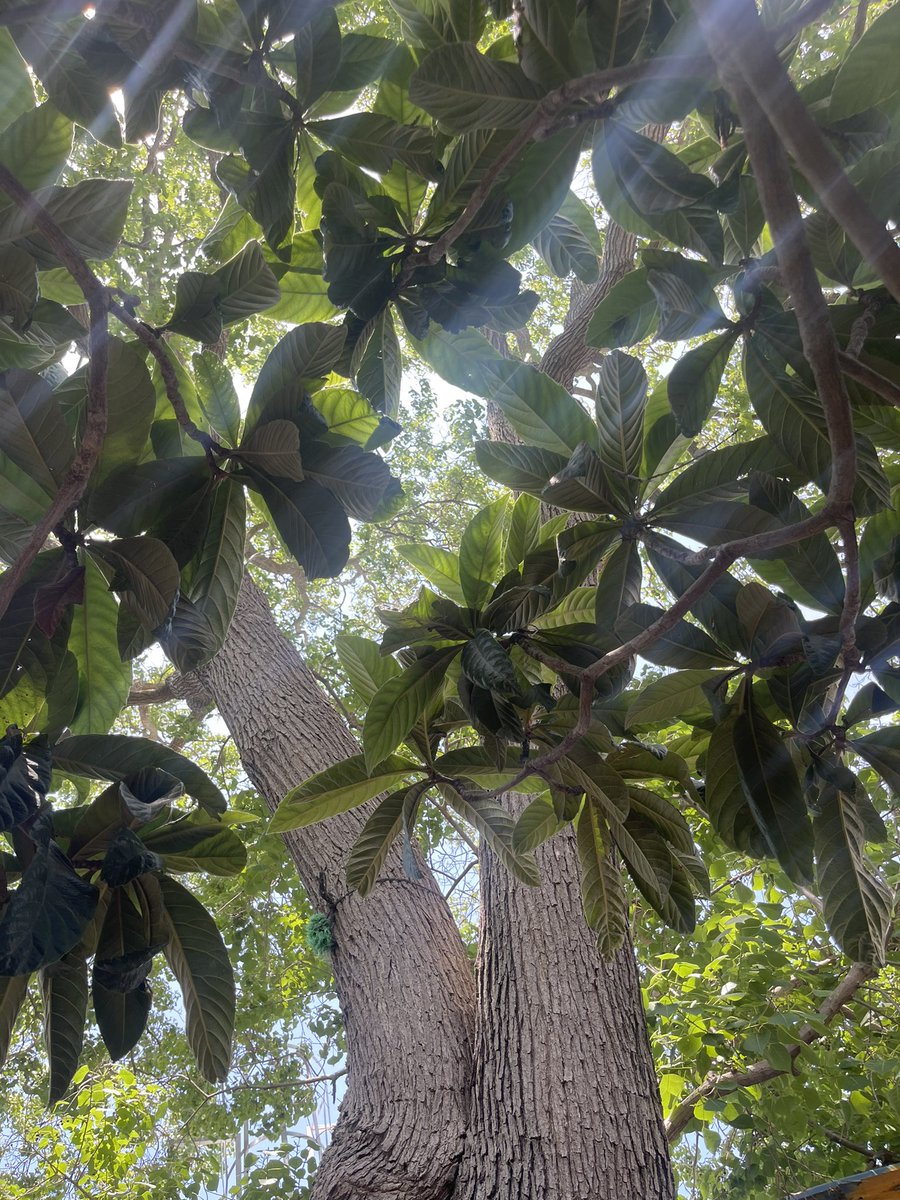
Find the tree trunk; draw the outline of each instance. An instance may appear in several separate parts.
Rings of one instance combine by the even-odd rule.
[[[486,850],[482,856],[482,896],[473,1116],[454,1200],[673,1200],[674,1188],[655,1071],[649,1045],[633,951],[629,944],[611,961],[601,961],[581,907],[577,854],[572,831],[566,831],[538,850],[543,884],[538,890],[517,883]],[[595,355],[583,338],[596,305],[633,266],[635,238],[610,222],[606,236],[599,280],[573,302],[564,331],[550,345],[540,367],[568,388]],[[518,441],[496,412],[488,412],[492,438]],[[525,801],[511,795],[507,802],[521,810]]]
[[[316,1200],[444,1200],[451,1195],[465,1136],[471,1092],[474,986],[471,968],[450,913],[424,861],[420,881],[407,878],[398,851],[389,857],[378,883],[365,901],[348,892],[344,878],[345,858],[372,807],[368,806],[284,836],[311,902],[331,917],[335,943],[331,961],[348,1040],[348,1087],[331,1144],[320,1165],[315,1190]],[[279,633],[261,591],[245,578],[238,607],[223,650],[201,673],[239,749],[245,771],[273,810],[290,787],[358,750],[356,743],[292,645]]]
[[[648,1042],[633,951],[629,944],[611,961],[602,961],[582,913],[575,838],[568,830],[537,850],[544,885],[536,890],[514,881],[488,850],[481,856],[482,918],[473,1117],[454,1200],[671,1200],[674,1194],[655,1073]]]

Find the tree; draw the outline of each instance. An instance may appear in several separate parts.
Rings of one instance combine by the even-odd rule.
[[[185,991],[189,1039],[209,1079],[226,1070],[231,1008],[221,1002],[222,948],[206,910],[166,874],[178,860],[215,865],[230,831],[171,808],[179,780],[217,815],[219,794],[180,757],[106,734],[128,691],[128,671],[109,656],[111,622],[123,663],[157,640],[179,671],[209,687],[289,845],[311,899],[328,917],[350,1051],[350,1093],[316,1195],[455,1196],[673,1194],[628,925],[627,873],[645,905],[686,935],[709,878],[695,843],[707,825],[737,853],[776,860],[796,888],[814,889],[833,940],[855,964],[819,1014],[825,1025],[885,961],[892,895],[864,849],[887,833],[868,791],[897,782],[896,695],[896,323],[900,257],[888,229],[895,182],[894,8],[846,47],[842,24],[827,24],[830,59],[814,54],[802,31],[818,11],[760,19],[754,8],[521,4],[392,3],[395,38],[362,32],[328,4],[100,5],[90,21],[57,6],[1,6],[10,122],[0,138],[6,325],[3,396],[3,610],[6,820],[21,881],[0,918],[9,1026],[28,971],[41,970],[51,1015],[54,978],[84,1020],[88,957],[95,952],[94,999],[114,991],[127,1033],[104,1038],[113,1055],[133,1045],[146,1021],[145,974],[163,948]],[[406,609],[386,613],[382,645],[346,637],[336,648],[366,712],[358,750],[242,576],[247,497],[310,579],[343,569],[353,520],[389,520],[400,494],[380,452],[394,437],[404,352],[496,408],[508,431],[476,447],[481,470],[520,495],[491,501],[464,529],[457,552],[414,545],[406,555],[429,584]],[[111,261],[127,220],[129,185],[95,178],[54,186],[71,155],[73,120],[109,147],[154,134],[163,93],[182,96],[184,133],[212,153],[226,200],[203,248],[216,270],[184,269],[148,312]],[[412,842],[416,821],[435,802],[482,835],[483,926],[478,1001],[455,927]],[[530,243],[556,275],[578,277],[569,322],[538,364],[523,332],[513,357],[507,335],[527,327],[538,302],[508,258]],[[213,351],[182,352],[265,310],[295,324],[264,359],[243,418],[231,378]],[[113,781],[76,819],[97,827],[97,856],[85,858],[75,819],[45,805],[51,770]],[[771,1049],[757,1071],[704,1082],[671,1118],[675,1134],[724,1088],[784,1072]],[[735,371],[747,389],[729,445],[713,448]],[[605,238],[571,179],[588,146]],[[678,347],[666,377],[630,353],[650,336]],[[48,1032],[58,1096],[78,1064],[76,1043],[62,1055]],[[87,351],[87,366],[60,380],[56,365],[74,341]],[[787,1068],[825,1026],[808,1025],[786,1046]],[[49,935],[22,937],[39,893]],[[72,280],[88,308],[87,328],[71,323]],[[139,901],[141,929],[126,928],[126,896]],[[36,104],[26,60],[49,98]],[[110,335],[111,317],[137,340]]]

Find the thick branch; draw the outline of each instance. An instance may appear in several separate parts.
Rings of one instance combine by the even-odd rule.
[[[793,85],[758,14],[754,0],[694,0],[704,35],[719,67],[722,80],[736,98],[744,131],[748,133],[745,117],[754,115],[739,93],[753,98],[753,109],[759,105],[804,176],[865,259],[879,275],[896,300],[900,301],[900,251],[890,234],[849,179]],[[759,179],[760,161],[753,162]],[[771,154],[775,143],[771,137],[768,143]],[[748,134],[748,148],[754,158]]]
[[[89,346],[90,352],[85,426],[79,446],[51,504],[32,532],[21,552],[0,580],[0,619],[4,615],[14,594],[52,531],[81,499],[101,451],[107,426],[108,293],[86,262],[76,251],[63,231],[46,210],[6,167],[0,165],[0,187],[23,212],[27,213],[48,244],[79,285],[88,304],[90,317]]]
[[[677,1140],[692,1119],[695,1106],[701,1101],[729,1093],[737,1089],[754,1086],[788,1073],[774,1067],[767,1060],[762,1060],[742,1071],[734,1071],[709,1076],[699,1087],[695,1088],[673,1112],[666,1122],[666,1134],[670,1143]],[[872,965],[855,962],[834,990],[819,1007],[818,1016],[826,1025],[830,1024],[846,1004],[852,1000],[861,986],[878,974]],[[799,1030],[797,1042],[788,1048],[793,1063],[805,1047],[820,1039],[823,1035],[820,1030],[810,1025],[805,1025]]]

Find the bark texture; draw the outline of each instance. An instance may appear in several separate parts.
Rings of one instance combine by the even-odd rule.
[[[311,901],[331,917],[336,947],[332,955],[335,981],[348,1039],[348,1087],[333,1140],[319,1167],[315,1200],[446,1200],[452,1193],[467,1124],[471,1089],[474,987],[471,968],[449,910],[423,861],[421,880],[408,880],[397,852],[388,859],[378,883],[365,901],[348,892],[344,879],[345,857],[372,807],[368,806],[284,836]],[[358,751],[358,746],[292,645],[279,633],[260,589],[245,578],[236,615],[221,653],[200,673],[233,736],[247,774],[273,809],[284,794],[303,779]]]
[[[644,1019],[636,964],[629,944],[611,961],[601,960],[581,907],[578,860],[573,834],[568,830],[537,851],[543,882],[538,890],[518,884],[487,851],[482,856],[482,917],[478,972],[478,1006],[473,1114],[454,1200],[673,1200],[674,1189],[657,1082]],[[633,266],[635,238],[610,222],[598,282],[574,296],[565,330],[551,343],[540,367],[567,388],[597,354],[583,340],[596,305]],[[489,428],[494,440],[518,441],[500,412],[488,410]],[[513,809],[525,807],[520,797],[507,798]]]
[[[574,837],[566,832],[537,850],[544,886],[535,890],[515,882],[488,851],[482,857],[482,922],[478,978],[478,1017],[472,1126],[454,1200],[671,1200],[674,1192],[654,1070],[647,1037],[634,954],[628,945],[611,961],[602,961],[582,913]]]

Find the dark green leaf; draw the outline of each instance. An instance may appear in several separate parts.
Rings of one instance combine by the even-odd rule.
[[[179,982],[184,1002],[187,1038],[202,1075],[210,1082],[218,1082],[226,1077],[230,1063],[235,1014],[235,992],[233,972],[225,945],[212,917],[197,899],[173,879],[163,875],[160,881],[169,936],[164,952],[168,963]]]
[[[612,861],[611,853],[613,845],[603,815],[590,797],[586,797],[576,825],[583,909],[587,923],[597,934],[599,951],[606,957],[611,957],[623,944],[627,935],[628,917],[628,906],[619,870]]]
[[[442,684],[451,662],[461,650],[460,644],[428,653],[397,676],[387,681],[374,696],[365,715],[362,737],[366,764],[371,769],[387,757],[407,736]]]
[[[80,878],[54,842],[37,846],[33,860],[25,870],[20,884],[12,893],[0,921],[0,975],[28,974],[60,958],[77,945],[93,915],[98,901],[98,889]]]
[[[734,740],[736,716],[731,715],[717,724],[711,735],[706,757],[704,806],[714,829],[729,847],[756,858],[762,858],[768,851],[767,841],[757,824],[746,798],[737,762]]]
[[[114,572],[109,587],[123,594],[123,600],[146,627],[153,631],[171,615],[180,580],[178,565],[168,548],[159,539],[143,536],[96,543],[92,545],[92,554],[110,566]]]
[[[481,128],[497,129],[518,127],[533,114],[543,93],[542,89],[527,77],[517,65],[488,58],[479,53],[475,45],[463,42],[439,47],[426,56],[410,81],[410,100],[431,114],[447,130],[454,133],[464,133]]]
[[[363,754],[356,754],[313,776],[286,794],[270,823],[271,832],[281,832],[305,826],[349,810],[396,786],[421,770],[414,762],[392,755],[378,762],[369,770]]]
[[[641,656],[651,662],[662,666],[684,669],[725,666],[733,663],[733,659],[698,626],[682,620],[641,651]],[[634,637],[665,614],[665,610],[648,604],[636,603],[624,609],[615,624],[615,632],[624,642]]]
[[[346,870],[347,885],[364,896],[369,893],[377,880],[391,847],[403,828],[405,810],[411,789],[404,788],[386,797],[370,816],[355,843],[348,858]]]
[[[49,497],[54,497],[74,454],[72,438],[56,398],[45,380],[26,371],[12,370],[0,375],[0,446],[15,465],[32,477]]]
[[[343,508],[327,489],[309,478],[300,483],[280,478],[276,479],[253,472],[253,481],[268,509],[279,534],[289,551],[300,564],[310,579],[336,576],[349,558],[350,526]]]
[[[461,665],[463,672],[470,681],[478,686],[512,698],[518,696],[521,691],[516,673],[508,653],[488,631],[483,629],[476,632],[472,639],[465,643],[461,657]]]
[[[693,438],[699,434],[713,406],[730,353],[738,335],[737,330],[727,330],[701,344],[678,359],[668,377],[668,395],[681,435]]]
[[[501,568],[508,513],[508,502],[505,496],[480,509],[464,529],[460,544],[459,561],[459,575],[462,592],[471,608],[480,608],[490,594]]]
[[[639,360],[616,349],[602,358],[598,373],[595,407],[599,439],[599,456],[609,475],[608,480],[610,487],[628,502],[638,495],[642,448],[643,424],[647,393],[647,377]]]
[[[651,333],[658,311],[656,297],[648,282],[646,268],[640,268],[626,275],[610,290],[593,311],[585,336],[586,344],[603,349],[629,346],[641,341]]]
[[[599,628],[606,630],[614,624],[622,612],[639,602],[641,593],[642,567],[637,543],[633,541],[622,541],[613,550],[603,565],[598,581],[595,598],[595,619]]]

